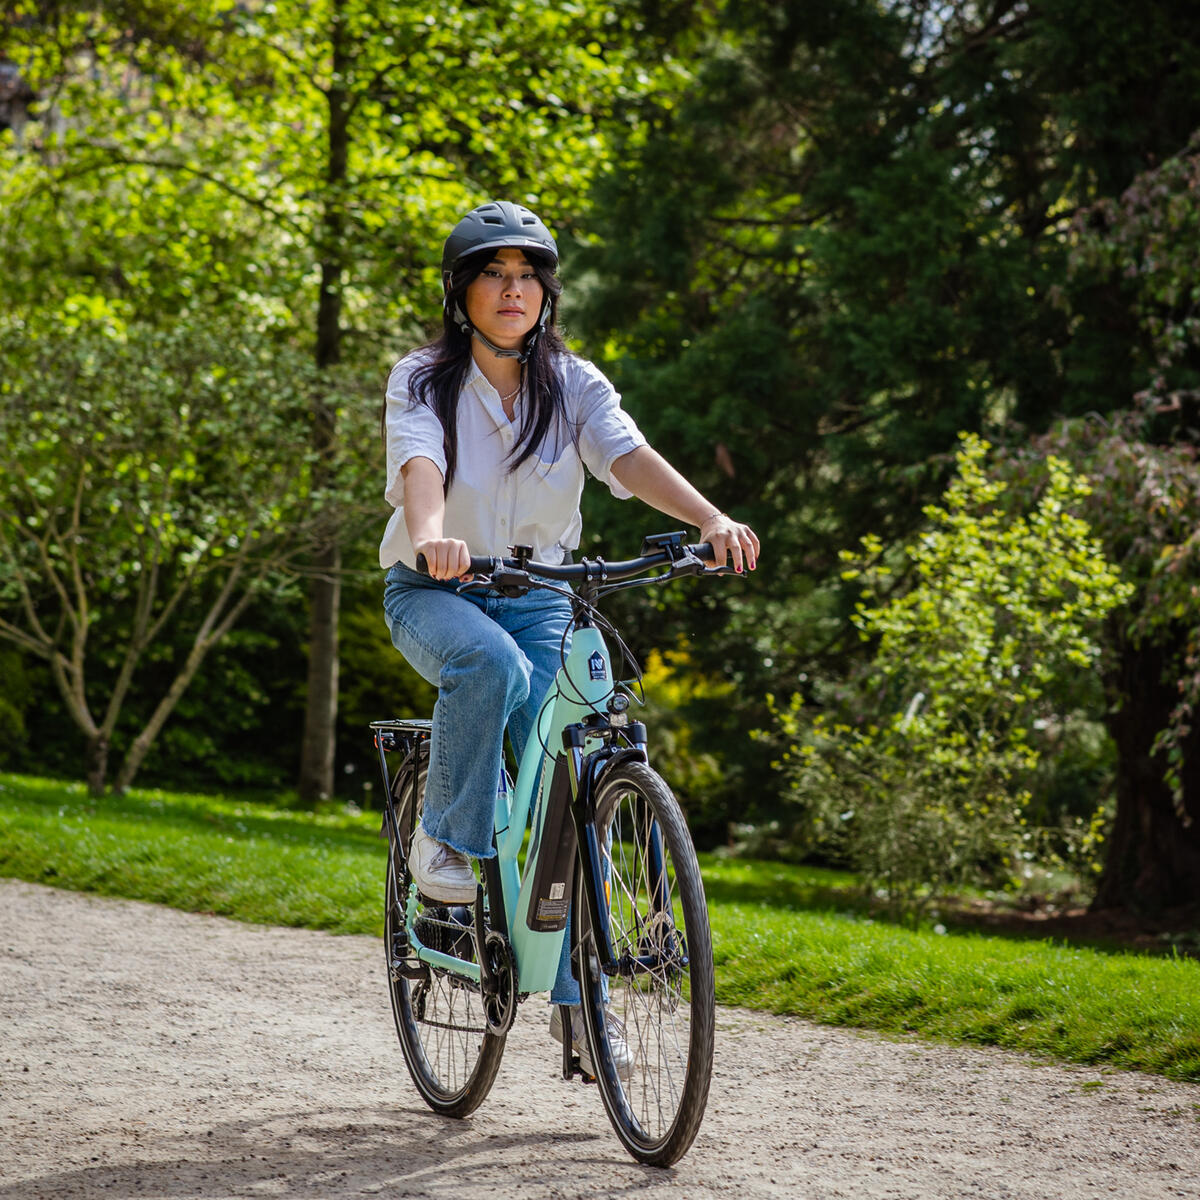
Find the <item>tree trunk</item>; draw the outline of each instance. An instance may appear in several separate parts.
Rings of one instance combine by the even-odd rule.
[[[103,793],[107,780],[107,768],[109,748],[110,743],[106,734],[98,733],[88,739],[86,758],[86,781],[89,794],[97,797]]]
[[[341,553],[335,521],[325,522],[326,536],[314,555],[314,574],[309,590],[309,652],[306,705],[298,789],[301,800],[310,803],[333,794],[335,737],[338,702],[338,622],[340,606]],[[322,224],[321,279],[317,316],[316,363],[322,370],[341,361],[341,292],[345,263],[343,196],[348,160],[350,103],[347,91],[336,83],[329,90],[329,155],[326,174],[328,189]],[[313,482],[318,491],[326,485],[336,444],[336,418],[333,409],[320,396],[314,400],[314,448],[318,457]],[[332,32],[334,81],[343,79],[347,70],[344,21],[340,6],[335,6]]]
[[[310,639],[307,684],[307,706],[301,757],[300,797],[309,803],[333,795],[335,737],[338,697],[339,664],[338,625],[340,602],[340,549],[336,543],[328,546],[315,557],[314,567],[325,574],[314,581],[310,589]]]
[[[1177,813],[1173,796],[1163,777],[1166,764],[1162,756],[1151,753],[1155,738],[1167,725],[1178,696],[1174,686],[1164,682],[1164,666],[1175,661],[1173,646],[1122,643],[1119,664],[1110,682],[1110,693],[1124,697],[1120,709],[1109,716],[1108,727],[1117,747],[1117,814],[1093,909],[1122,908],[1149,915],[1167,909],[1200,904],[1200,725],[1195,725],[1185,741],[1182,772],[1185,815]]]

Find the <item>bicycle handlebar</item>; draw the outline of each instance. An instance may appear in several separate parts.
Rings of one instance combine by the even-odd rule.
[[[608,562],[602,559],[584,560],[577,564],[549,564],[517,558],[471,555],[470,560],[470,574],[492,576],[498,569],[538,575],[548,579],[566,582],[604,582],[630,579],[656,566],[688,561],[713,562],[714,552],[710,543],[684,544],[679,542],[631,560]],[[417,554],[416,568],[419,573],[428,575],[428,565],[424,554]]]

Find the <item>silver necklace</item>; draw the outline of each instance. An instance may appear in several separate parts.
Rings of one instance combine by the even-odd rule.
[[[522,384],[519,382],[517,386],[508,394],[500,396],[500,401],[502,405],[507,403],[511,400],[514,399],[521,390]]]

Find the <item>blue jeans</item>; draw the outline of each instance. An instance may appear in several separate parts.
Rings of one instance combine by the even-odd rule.
[[[421,676],[440,689],[434,711],[422,824],[429,836],[473,858],[494,857],[493,824],[496,790],[502,767],[503,737],[507,727],[518,762],[533,728],[540,706],[569,645],[570,602],[550,591],[535,590],[517,599],[477,592],[458,595],[455,581],[436,581],[397,563],[385,575],[384,609],[393,644]],[[578,985],[570,974],[568,933],[551,999],[556,1003],[579,1003]]]

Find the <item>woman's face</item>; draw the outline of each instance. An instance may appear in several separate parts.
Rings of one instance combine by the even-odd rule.
[[[466,289],[466,312],[471,322],[490,342],[504,349],[521,349],[527,335],[536,325],[543,304],[543,288],[532,266],[521,249],[502,247]]]

